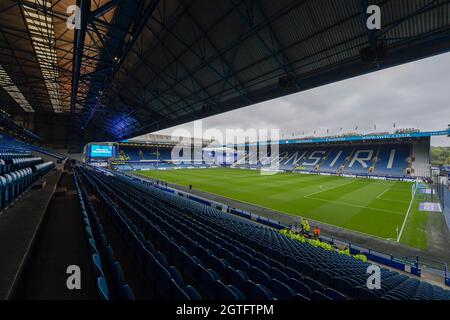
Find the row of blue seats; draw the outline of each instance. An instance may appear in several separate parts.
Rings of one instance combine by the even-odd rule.
[[[29,157],[27,158],[15,158],[10,160],[10,162],[12,166],[13,169],[22,169],[28,167],[30,167],[37,164],[43,163],[43,159],[39,157]]]
[[[0,174],[2,174],[7,173],[11,171],[10,169],[10,165],[7,165],[5,161],[6,160],[0,159]]]
[[[260,289],[265,288],[274,297],[285,298],[340,299],[345,298],[338,291],[350,297],[363,299],[372,298],[389,298],[398,297],[393,290],[410,278],[385,269],[382,272],[382,282],[388,284],[375,294],[365,287],[367,276],[366,272],[368,264],[333,251],[328,251],[287,238],[271,229],[235,218],[212,208],[144,186],[123,177],[107,177],[95,173],[96,178],[104,184],[103,188],[109,188],[115,200],[120,202],[126,213],[142,228],[153,218],[153,227],[142,236],[154,239],[157,248],[166,253],[174,262],[183,260],[182,266],[186,264],[195,268],[181,271],[188,276],[196,273],[195,265],[200,264],[209,272],[210,277],[203,275],[203,280],[198,284],[200,293],[209,292],[216,280],[234,281],[230,284],[244,295],[253,293],[248,291],[248,282],[259,274],[258,282],[263,282],[267,285],[258,284]],[[426,295],[424,290],[416,290],[407,297],[412,299],[423,296],[432,299],[448,298],[448,292],[439,287],[434,286]],[[172,258],[168,247],[162,245],[167,242],[170,248],[173,242],[181,244],[176,252],[186,251],[189,256],[195,256],[198,260],[191,263],[178,257]],[[211,268],[211,259],[217,262],[212,256],[220,257],[222,268],[218,264]],[[240,275],[231,278],[228,274],[229,266]],[[166,233],[165,240],[161,241],[151,236]],[[182,229],[184,236],[174,233],[173,229]],[[243,297],[235,291],[236,297]],[[267,277],[262,276],[260,271],[264,272]],[[140,216],[148,218],[143,220]]]
[[[82,213],[83,217],[83,221],[90,250],[91,261],[96,277],[96,283],[99,297],[104,300],[109,300],[109,291],[100,260],[95,240],[91,230],[91,225],[82,196],[78,179],[74,173],[74,179],[75,183]]]
[[[148,250],[154,246],[148,242],[144,244],[143,239],[139,238],[137,231],[137,227],[111,204],[112,203],[108,195],[101,191],[101,190],[94,180],[89,178],[85,172],[81,171],[92,185],[106,205],[110,205],[108,212],[113,224],[125,239],[137,258],[142,268],[143,273],[148,281],[148,289],[153,290],[152,294],[158,298],[167,299],[200,299],[201,297],[197,291],[191,286],[185,286],[182,278],[176,268],[172,266],[166,268],[161,264],[167,260],[161,252],[151,252]]]
[[[133,291],[125,281],[122,268],[119,261],[115,257],[113,249],[109,244],[102,225],[94,207],[89,199],[85,190],[80,185],[78,175],[73,171],[75,182],[82,211],[84,224],[86,232],[94,272],[97,282],[98,294],[102,300],[110,300],[113,292],[119,299],[128,300],[134,300],[135,298]],[[108,272],[106,276],[102,265],[106,265]],[[112,286],[107,286],[109,282]],[[112,292],[108,289],[112,287]],[[110,281],[107,280],[109,277]]]
[[[30,152],[26,151],[22,152],[14,151],[0,151],[0,159],[5,160],[10,160],[16,158],[32,157],[32,155]]]
[[[14,200],[28,188],[39,178],[45,174],[54,167],[54,164],[51,162],[34,165],[34,170],[30,167],[23,168],[21,169],[0,175],[0,210],[6,207],[10,204],[14,202]]]
[[[51,161],[47,161],[49,162],[40,163],[34,166],[34,174],[41,176],[45,174],[51,170],[55,167],[54,163]]]
[[[30,157],[28,158],[15,158],[8,160],[6,160],[0,159],[0,174],[4,174],[7,173],[21,169],[27,168],[43,162],[42,158],[34,157]]]

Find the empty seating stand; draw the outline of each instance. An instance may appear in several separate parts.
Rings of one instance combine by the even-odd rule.
[[[155,286],[160,289],[161,298],[194,299],[296,299],[300,300],[387,299],[450,299],[449,292],[439,287],[429,285],[393,271],[382,269],[382,289],[374,291],[365,288],[367,277],[366,271],[369,264],[334,251],[329,251],[290,239],[270,228],[228,214],[204,205],[157,189],[121,175],[107,175],[92,168],[83,166],[77,169],[94,189],[97,197],[109,207],[108,213],[116,228],[128,244],[142,267],[142,272],[149,273],[149,287]]]

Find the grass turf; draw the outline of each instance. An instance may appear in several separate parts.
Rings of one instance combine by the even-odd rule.
[[[425,229],[426,219],[426,213],[418,211],[419,199],[415,199],[411,205],[411,209],[405,222],[405,217],[411,201],[411,183],[406,182],[348,178],[333,176],[310,175],[289,173],[278,173],[274,175],[261,175],[259,171],[222,168],[213,169],[188,169],[166,170],[138,171],[133,173],[184,186],[192,184],[194,188],[233,199],[246,202],[296,216],[304,217],[386,239],[397,240],[397,233],[406,222],[399,242],[421,249],[427,249],[427,242]]]

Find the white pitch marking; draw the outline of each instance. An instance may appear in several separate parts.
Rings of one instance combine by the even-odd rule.
[[[319,198],[311,197],[307,197],[310,199],[327,202],[330,203],[336,204],[353,207],[365,209],[368,209],[377,211],[384,212],[392,214],[403,215],[403,214],[399,212],[382,209],[365,206],[360,205],[352,204],[345,202],[329,200]]]
[[[304,196],[305,197],[309,197],[316,194],[324,192],[330,190],[340,187],[350,184],[357,181],[358,180],[354,180],[349,182],[348,183],[337,185],[334,187],[329,188],[325,190],[322,190],[311,193]]]
[[[389,189],[390,191],[390,187],[387,188],[387,189],[383,191],[380,195],[377,196],[377,199],[380,199],[383,194],[385,194]]]
[[[412,204],[415,197],[415,191],[411,199],[407,212],[405,217],[401,228],[399,234],[397,238],[397,242],[399,242],[400,239],[409,214],[411,209]]]

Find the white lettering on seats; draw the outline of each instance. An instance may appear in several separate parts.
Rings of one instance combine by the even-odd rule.
[[[393,148],[390,153],[390,155],[387,166],[388,169],[391,169],[393,165],[394,159],[396,152],[395,148],[394,150]]]
[[[310,166],[315,166],[322,158],[325,155],[326,151],[313,151],[310,155],[304,163],[303,161],[303,165]],[[312,160],[314,161],[311,163],[307,161]],[[319,156],[316,156],[317,155]]]
[[[365,162],[371,160],[373,155],[373,150],[358,150],[355,154],[353,158],[348,167],[352,167],[356,161],[360,163],[363,168],[367,168],[368,166],[369,165]],[[367,153],[366,156],[360,156],[360,154],[365,154],[363,153]]]
[[[341,155],[343,151],[341,150],[340,150],[334,159],[330,164],[329,167],[333,167],[334,165]]]

